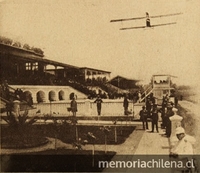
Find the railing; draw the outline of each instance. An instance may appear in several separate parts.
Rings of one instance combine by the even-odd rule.
[[[3,108],[6,108],[6,103],[10,103],[12,99],[12,101],[13,101],[17,99],[18,99],[21,103],[20,104],[20,109],[22,110],[29,109],[33,109],[32,104],[34,103],[30,102],[30,98],[26,98],[28,99],[27,101],[24,97],[24,94],[22,90],[23,99],[22,96],[20,96],[17,98],[16,91],[15,89],[10,86],[5,86],[7,87],[4,91],[1,87],[1,102],[4,103],[5,103],[3,107],[1,107],[1,108],[5,107]]]
[[[70,101],[66,102],[67,101],[63,102],[59,101],[61,102],[52,102],[35,104],[36,110],[31,110],[29,111],[30,115],[35,115],[37,110],[40,110],[40,114],[42,115],[57,116],[68,116],[73,114],[70,111],[69,113],[67,108],[71,107],[70,106]],[[124,116],[123,100],[115,100],[103,99],[102,107],[101,112],[101,116]],[[88,100],[82,100],[84,101],[77,100],[77,107],[78,111],[76,115],[79,116],[98,116],[96,103],[94,103],[94,100],[90,100],[86,99]],[[133,103],[131,102],[129,102],[129,106],[130,116],[133,116]]]
[[[140,102],[142,102],[149,96],[153,89],[153,88],[151,84],[142,94],[143,97],[141,98]]]

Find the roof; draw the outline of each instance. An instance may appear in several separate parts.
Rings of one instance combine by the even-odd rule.
[[[37,53],[31,50],[29,50],[22,48],[9,45],[1,43],[0,44],[0,52],[3,53],[10,53],[8,52],[13,53],[17,54],[15,53],[21,54],[21,56],[29,55],[30,56],[35,57],[39,57],[41,58],[45,56],[42,54]]]
[[[116,76],[109,81],[117,80],[117,78],[119,78],[131,81],[136,81],[137,82],[142,80],[140,80],[132,79],[128,78],[118,75]]]
[[[11,46],[10,45],[0,44],[0,53],[8,55],[15,55],[11,57],[16,58],[14,57],[20,58],[26,60],[42,62],[50,65],[54,65],[64,67],[77,68],[77,69],[80,67],[70,65],[68,64],[62,63],[55,61],[44,58],[43,59],[43,55],[38,54],[32,51],[26,50],[24,49]]]
[[[84,69],[94,70],[97,71],[107,73],[112,73],[109,71],[101,70],[93,68],[85,67],[79,67],[71,65],[64,63],[59,62],[52,60],[50,60],[44,57],[44,55],[38,54],[32,51],[16,47],[0,43],[0,53],[3,54],[10,55],[14,55],[13,58],[20,58],[25,60],[29,60],[33,62],[36,61],[46,63],[44,64],[59,66],[66,68]]]
[[[157,75],[152,75],[152,77],[157,76],[168,76],[177,78],[177,76],[175,76],[167,74],[155,74]]]
[[[101,70],[93,68],[87,67],[82,67],[79,69],[85,69],[98,71],[102,72],[111,73],[110,71]]]

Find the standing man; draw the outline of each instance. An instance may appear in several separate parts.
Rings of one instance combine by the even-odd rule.
[[[151,116],[151,106],[150,97],[148,95],[146,103],[147,117],[150,118]]]
[[[158,129],[158,113],[157,104],[155,104],[153,105],[152,114],[152,131],[150,132],[154,132],[154,124],[156,127],[156,131],[159,132]]]
[[[125,95],[123,104],[124,110],[124,115],[128,115],[128,107],[129,103],[126,95]]]
[[[73,97],[70,105],[71,105],[71,110],[74,117],[76,116],[77,108],[77,103],[75,99],[75,97]]]
[[[98,94],[96,101],[95,99],[94,103],[97,103],[97,110],[99,117],[101,114],[101,106],[102,108],[101,103],[103,102],[99,95]]]
[[[140,115],[140,119],[142,122],[143,126],[143,130],[145,130],[145,126],[146,124],[146,129],[148,129],[148,125],[147,116],[148,114],[146,108],[145,110],[145,106],[143,106],[142,109],[139,114]]]
[[[173,106],[170,104],[168,104],[167,109],[165,121],[167,122],[165,122],[166,124],[166,136],[169,138],[171,134],[171,124],[170,117],[174,115],[174,112],[172,110]]]
[[[150,99],[151,105],[154,105],[156,102],[155,98],[152,92],[150,95]]]

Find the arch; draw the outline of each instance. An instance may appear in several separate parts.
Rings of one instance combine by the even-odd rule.
[[[52,90],[49,92],[49,101],[56,101],[56,92]]]
[[[63,90],[60,90],[58,94],[59,98],[59,100],[65,100],[65,94]]]
[[[38,91],[36,95],[37,97],[37,102],[40,103],[47,101],[46,100],[44,91],[40,91],[42,90]]]
[[[32,93],[29,91],[24,91],[25,98],[26,97],[30,95],[32,96]]]
[[[32,93],[29,91],[24,91],[24,96],[25,100],[29,105],[33,105],[33,100]]]
[[[75,97],[75,93],[73,91],[71,94],[70,92],[69,99],[71,100]]]

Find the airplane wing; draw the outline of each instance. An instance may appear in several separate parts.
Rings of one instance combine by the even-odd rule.
[[[151,27],[144,26],[132,27],[124,28],[120,28],[120,30],[124,30],[135,29],[150,28],[155,27],[169,25],[176,24],[176,22],[172,22],[174,23],[168,23],[153,25],[151,25]]]
[[[177,15],[180,15],[184,13],[174,13],[172,14],[160,15],[154,16],[150,16],[150,18],[154,18],[165,17]]]
[[[147,18],[145,17],[147,16],[143,17],[130,18],[118,19],[110,20],[110,22],[119,22],[133,20],[137,20]],[[154,16],[150,16],[150,18],[154,18],[165,17],[177,15],[184,14],[182,13],[171,13],[173,14],[160,15]]]
[[[120,28],[120,30],[124,30],[133,29],[139,29],[146,28],[146,26],[140,26],[136,27],[132,27],[124,28]]]
[[[147,18],[145,17],[138,17],[136,18],[130,18],[120,19],[116,19],[109,21],[112,22],[119,22],[133,20],[137,20]]]
[[[167,23],[154,25],[151,25],[151,27],[155,27],[168,25],[176,24],[176,22],[171,22],[173,23]]]

